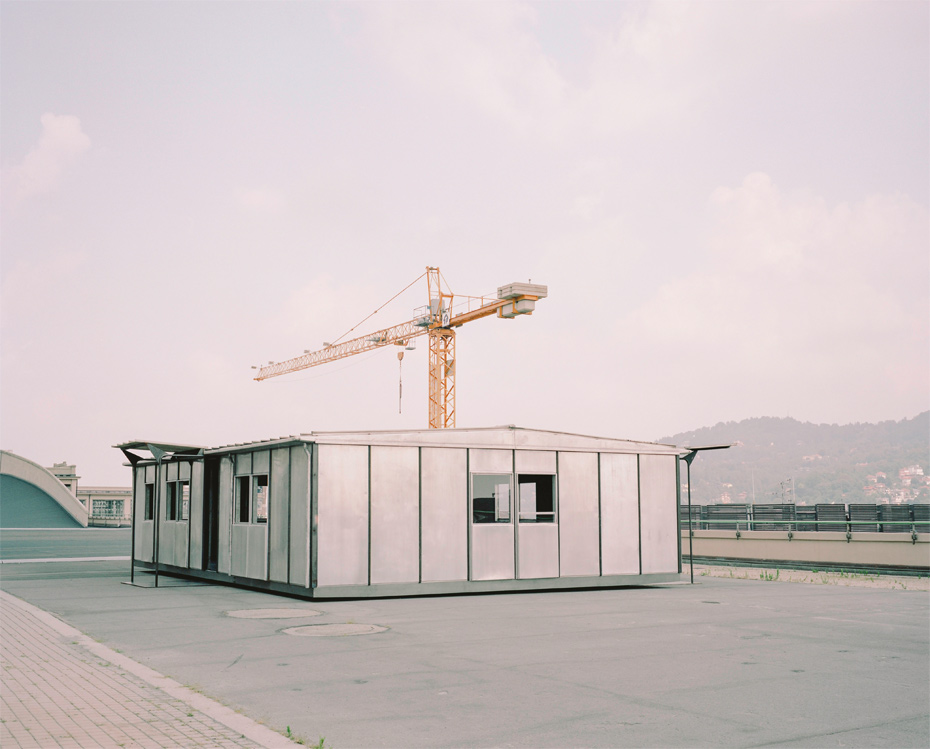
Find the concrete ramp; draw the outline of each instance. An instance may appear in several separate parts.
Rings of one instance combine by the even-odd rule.
[[[7,451],[0,451],[0,528],[51,528],[86,527],[88,523],[88,511],[55,476],[38,464]]]

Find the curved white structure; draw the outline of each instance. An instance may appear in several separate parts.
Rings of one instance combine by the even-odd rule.
[[[65,487],[60,481],[45,468],[29,460],[8,451],[0,451],[0,474],[11,476],[33,485],[53,499],[76,521],[83,527],[88,527],[88,510]]]

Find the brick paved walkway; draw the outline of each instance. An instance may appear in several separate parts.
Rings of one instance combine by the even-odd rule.
[[[0,744],[4,747],[88,747],[274,747],[293,745],[286,738],[93,641],[63,622],[8,594],[0,593]]]

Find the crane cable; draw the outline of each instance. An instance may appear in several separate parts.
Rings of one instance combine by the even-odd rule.
[[[358,327],[380,311],[389,304],[406,291],[426,275],[425,271],[413,281],[361,321],[333,341],[333,345],[334,345],[351,333]]]

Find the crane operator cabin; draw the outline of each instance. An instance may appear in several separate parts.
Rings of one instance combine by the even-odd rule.
[[[368,432],[313,432],[279,439],[212,448],[141,441],[117,444],[133,466],[133,566],[163,572],[226,582],[313,598],[335,598],[632,585],[676,581],[681,571],[678,523],[680,499],[679,458],[689,452],[674,446],[504,426],[480,429],[455,429],[455,334],[464,323],[494,315],[507,319],[531,314],[547,293],[546,286],[516,283],[500,287],[495,297],[456,297],[445,287],[438,268],[426,268],[430,302],[407,322],[258,368],[258,381],[386,346],[406,348],[417,335],[430,336],[429,430]]]

